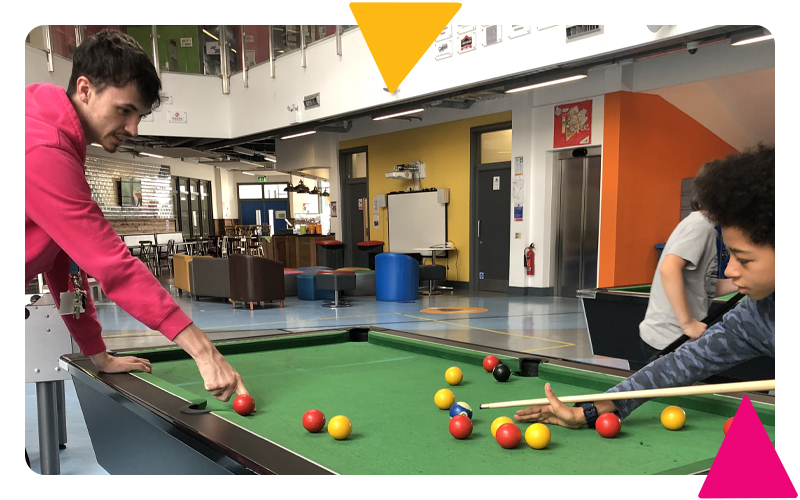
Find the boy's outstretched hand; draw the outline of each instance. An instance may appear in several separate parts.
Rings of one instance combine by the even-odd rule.
[[[572,407],[564,405],[554,394],[551,389],[549,382],[545,386],[545,395],[549,402],[547,405],[536,405],[517,411],[513,418],[517,421],[522,422],[554,424],[569,428],[580,428],[586,423],[582,407]]]

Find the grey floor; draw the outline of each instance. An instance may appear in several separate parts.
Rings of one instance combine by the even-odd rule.
[[[587,329],[578,299],[554,297],[509,297],[504,294],[457,292],[453,295],[422,296],[416,301],[405,303],[377,302],[374,297],[351,297],[351,307],[334,310],[322,307],[319,301],[301,301],[294,297],[287,298],[284,309],[274,305],[254,309],[234,309],[227,301],[206,299],[194,302],[188,294],[179,295],[168,276],[160,279],[180,306],[212,340],[293,331],[307,331],[356,326],[374,326],[465,342],[480,346],[501,348],[514,351],[577,360],[626,369],[629,365],[624,361],[592,355]],[[67,438],[66,449],[60,451],[61,475],[107,474],[97,463],[72,382],[68,380],[65,384],[66,402]],[[106,344],[109,349],[163,345],[171,343],[159,333],[150,330],[113,303],[97,304],[98,318],[103,327]],[[25,425],[25,442],[33,470],[40,472],[35,384],[26,384]],[[422,310],[435,307],[484,308],[486,313],[433,314]]]

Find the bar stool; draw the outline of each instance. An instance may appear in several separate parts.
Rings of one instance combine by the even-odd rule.
[[[338,272],[331,272],[329,273],[320,273],[316,275],[316,287],[320,290],[330,290],[334,291],[334,302],[323,302],[323,307],[333,308],[350,307],[349,301],[339,301],[339,295],[341,291],[356,289],[356,277],[354,273],[350,272],[336,273]]]
[[[152,242],[150,241],[139,241],[140,247],[140,253],[139,257],[146,265],[153,275],[159,275],[158,261],[158,257]]]

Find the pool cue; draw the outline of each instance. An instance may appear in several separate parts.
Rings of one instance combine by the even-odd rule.
[[[724,393],[773,390],[775,386],[775,380],[767,380],[693,386],[686,386],[656,389],[572,396],[557,398],[563,403],[592,402],[610,400],[650,398]],[[522,406],[542,405],[549,404],[547,398],[481,404],[479,409],[504,408]]]
[[[745,294],[738,293],[737,292],[732,298],[728,300],[718,312],[712,315],[709,315],[701,321],[709,327],[718,322],[722,317],[726,313],[736,306]],[[662,350],[650,358],[649,363],[661,357],[674,351],[692,338],[684,334],[677,339]]]

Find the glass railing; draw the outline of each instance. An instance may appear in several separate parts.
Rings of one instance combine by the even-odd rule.
[[[243,71],[243,61],[249,68],[301,49],[302,39],[307,46],[336,35],[336,25],[272,25],[272,53],[269,39],[270,25],[225,25],[229,74]],[[158,36],[157,46],[158,64],[161,71],[192,74],[221,75],[221,38],[219,25],[158,25],[156,29]],[[117,29],[133,37],[153,61],[152,26],[138,25],[87,25],[81,27],[84,40],[104,29]],[[71,59],[77,46],[75,25],[50,25],[49,30],[53,54]],[[44,27],[40,26],[31,30],[25,41],[35,47],[46,50]],[[342,26],[343,32],[355,29],[356,25]]]

